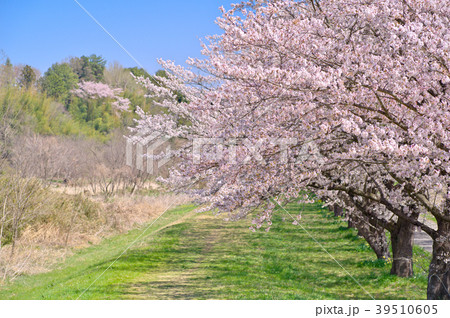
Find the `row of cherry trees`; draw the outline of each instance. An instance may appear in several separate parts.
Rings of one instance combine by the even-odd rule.
[[[224,34],[209,38],[209,43],[203,45],[204,60],[189,59],[193,70],[180,67],[169,61],[160,61],[169,76],[157,78],[162,85],[140,79],[152,94],[161,99],[161,105],[170,109],[169,115],[148,115],[142,112],[136,130],[142,135],[156,131],[191,141],[174,154],[182,158],[168,181],[175,186],[185,188],[201,184],[197,191],[199,198],[209,203],[208,208],[235,213],[237,218],[257,209],[260,213],[254,221],[254,228],[270,228],[272,215],[278,203],[297,198],[300,190],[311,189],[330,204],[340,204],[354,220],[364,220],[377,230],[367,233],[375,248],[380,246],[379,257],[387,255],[383,228],[391,232],[393,252],[393,273],[402,276],[412,275],[412,235],[414,226],[419,227],[433,238],[433,255],[429,270],[428,299],[450,299],[450,64],[450,2],[446,0],[376,0],[360,1],[326,0],[322,1],[256,0],[235,5],[216,20]],[[424,214],[432,216],[438,225],[436,230],[418,218]],[[202,155],[198,156],[198,140],[210,140],[202,143]],[[176,99],[180,92],[186,97],[186,102]],[[184,119],[187,125],[180,125],[180,118]]]

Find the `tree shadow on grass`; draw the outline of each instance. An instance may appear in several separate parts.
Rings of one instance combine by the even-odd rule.
[[[103,294],[105,299],[114,298],[139,299],[372,299],[363,289],[370,292],[377,299],[408,299],[408,293],[402,294],[401,289],[415,284],[408,284],[407,280],[390,276],[388,267],[375,267],[363,261],[374,258],[370,251],[356,251],[360,243],[352,232],[342,231],[336,223],[325,231],[316,225],[321,222],[306,223],[307,230],[330,251],[347,271],[351,273],[352,278],[302,230],[286,222],[275,225],[273,231],[253,233],[248,232],[248,223],[224,223],[220,219],[207,218],[200,221],[191,220],[175,225],[160,232],[158,237],[146,242],[146,248],[133,249],[129,251],[115,263],[105,275],[105,281],[92,287],[92,294]],[[94,272],[100,272],[109,266],[114,259],[110,259],[90,268]],[[121,276],[131,275],[129,279],[121,279],[114,283],[114,275]]]

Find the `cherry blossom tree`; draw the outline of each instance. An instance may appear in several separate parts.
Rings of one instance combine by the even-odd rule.
[[[126,98],[120,96],[122,89],[118,88],[112,88],[108,85],[100,82],[94,82],[86,81],[78,83],[78,87],[71,92],[76,96],[85,99],[112,99],[116,100],[111,104],[116,110],[124,111],[128,110],[130,105],[130,101]]]
[[[181,68],[168,61],[160,61],[168,76],[157,78],[159,85],[144,79],[139,79],[171,112],[164,115],[149,115],[139,111],[141,117],[135,130],[142,136],[156,131],[190,141],[174,154],[182,159],[167,182],[179,187],[201,183],[196,192],[200,199],[208,203],[207,208],[230,212],[239,217],[258,210],[254,228],[271,225],[271,217],[278,203],[298,198],[298,193],[305,188],[314,189],[318,195],[339,203],[351,213],[362,213],[383,225],[402,240],[412,238],[412,226],[421,227],[433,240],[433,255],[429,270],[428,299],[450,299],[450,102],[450,4],[448,0],[385,0],[353,1],[333,0],[315,1],[261,0],[241,3],[222,13],[216,22],[223,30],[223,35],[210,37],[208,44],[203,44],[204,60],[189,59],[192,69]],[[404,246],[393,246],[394,262],[400,272],[412,269],[410,262],[402,262]],[[420,220],[419,215],[428,214],[435,219],[437,230]],[[180,102],[177,93],[182,93],[186,100]],[[180,118],[184,120],[189,125],[180,125]]]

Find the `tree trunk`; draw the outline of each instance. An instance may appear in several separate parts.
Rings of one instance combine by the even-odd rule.
[[[349,227],[351,226],[357,229],[359,236],[363,237],[375,253],[378,259],[384,259],[386,260],[390,258],[390,253],[383,223],[371,215],[370,211],[371,207],[355,200],[354,196],[349,196],[348,198],[344,198],[347,204],[352,205],[357,208],[350,213],[347,213]]]
[[[400,218],[399,218],[394,228],[391,232],[391,240],[393,256],[393,262],[391,270],[391,274],[401,277],[409,277],[413,275],[413,263],[412,259],[413,253],[413,245],[414,225]]]
[[[450,300],[450,226],[450,222],[441,219],[437,219],[438,227],[438,235],[433,241],[433,245],[432,260],[429,269],[427,293],[427,298],[430,300]]]
[[[387,240],[384,228],[379,225],[369,221],[369,218],[361,213],[356,214],[355,212],[349,216],[349,220],[352,224],[358,231],[358,235],[364,238],[369,245],[375,253],[378,259],[384,259],[386,260],[390,258],[390,254]]]
[[[338,205],[334,204],[333,208],[334,216],[337,217],[341,217],[344,215],[344,211],[343,208]]]
[[[351,228],[355,228],[355,224],[354,226],[353,221],[350,217],[348,219],[347,217],[348,226],[349,230]]]

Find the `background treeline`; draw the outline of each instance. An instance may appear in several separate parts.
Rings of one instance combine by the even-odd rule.
[[[131,228],[133,224],[145,222],[163,207],[162,200],[147,195],[155,192],[155,185],[146,173],[126,166],[125,159],[127,127],[133,125],[137,105],[149,113],[165,111],[154,105],[154,101],[146,97],[144,89],[136,83],[132,75],[153,78],[145,70],[138,68],[126,68],[116,62],[108,64],[101,56],[95,55],[68,58],[62,62],[55,63],[42,74],[30,65],[16,65],[3,54],[0,58],[0,282],[24,273],[38,272],[47,268],[48,263],[53,263],[67,252],[67,247],[79,247],[97,241],[106,234]],[[83,81],[107,84],[112,89],[120,89],[121,97],[129,100],[129,111],[120,112],[115,109],[111,98],[82,98],[73,93]]]
[[[137,105],[148,112],[152,106],[151,99],[145,98],[143,88],[137,84],[131,74],[152,78],[145,70],[136,67],[126,68],[116,62],[106,65],[106,61],[100,56],[93,54],[89,56],[74,57],[70,58],[65,62],[55,63],[41,76],[40,71],[28,65],[13,65],[10,59],[4,57],[0,67],[0,87],[1,101],[4,108],[11,104],[15,111],[25,111],[20,120],[26,119],[25,125],[32,128],[36,133],[58,135],[81,135],[103,139],[115,129],[133,125],[134,111]],[[111,105],[111,101],[87,101],[74,95],[72,91],[83,81],[107,83],[111,88],[119,88],[123,90],[123,97],[129,99],[131,104],[129,113],[124,113],[119,116],[114,111]],[[3,117],[5,109],[3,109],[1,114]]]

